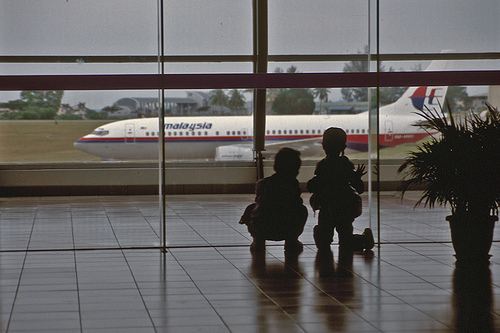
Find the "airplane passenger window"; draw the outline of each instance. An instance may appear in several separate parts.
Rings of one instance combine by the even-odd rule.
[[[227,130],[226,135],[230,135],[230,131],[228,131]]]
[[[346,129],[346,134],[349,134],[349,129]]]
[[[219,131],[216,131],[215,134],[216,135],[218,136],[219,135]]]
[[[274,130],[272,130],[272,134],[276,134],[276,131]]]
[[[239,135],[241,135],[241,132],[239,131],[236,133]]]
[[[362,133],[365,133],[365,129],[362,129]]]
[[[309,130],[306,130],[306,134],[309,134]]]
[[[232,135],[235,135],[235,131],[232,131]]]
[[[166,135],[171,136],[171,132],[167,132],[169,133]]]
[[[205,130],[204,135],[207,136],[208,134],[207,130],[206,132]]]
[[[281,130],[278,130],[278,134],[281,134]]]
[[[305,132],[302,130],[300,130],[300,134],[303,134]]]
[[[295,134],[298,134],[298,132],[299,131],[295,130]]]
[[[359,134],[360,132],[359,128],[358,130],[357,128],[356,133]]]

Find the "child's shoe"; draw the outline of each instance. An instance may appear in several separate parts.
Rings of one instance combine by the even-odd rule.
[[[330,248],[331,240],[329,241],[323,236],[325,235],[320,234],[318,227],[319,226],[315,226],[313,229],[313,237],[316,245],[319,251],[330,251]]]
[[[372,231],[370,228],[366,228],[363,233],[362,236],[364,237],[363,244],[364,249],[369,250],[371,250],[374,246],[374,239]]]
[[[253,253],[257,253],[264,252],[265,250],[265,238],[264,240],[260,239],[255,239],[255,237],[251,245],[250,246],[250,251]]]
[[[285,245],[284,245],[286,253],[301,253],[303,250],[303,244],[299,241],[296,239],[292,240],[285,240]]]

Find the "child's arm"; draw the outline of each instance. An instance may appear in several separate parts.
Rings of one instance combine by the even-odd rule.
[[[321,183],[317,176],[315,176],[307,182],[307,186],[306,187],[308,192],[313,193],[318,192],[321,185]]]
[[[356,190],[359,194],[363,193],[364,191],[364,183],[361,178],[362,178],[362,176],[366,174],[366,168],[364,164],[358,164],[353,173],[353,177],[350,183]]]

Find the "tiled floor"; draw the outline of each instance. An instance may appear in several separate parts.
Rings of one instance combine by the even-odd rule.
[[[306,245],[303,254],[285,258],[282,242],[270,243],[264,256],[253,256],[249,250],[250,238],[245,228],[237,223],[244,208],[254,197],[249,195],[168,196],[168,253],[162,253],[156,248],[159,244],[158,198],[151,196],[117,197],[76,197],[0,198],[0,331],[5,332],[383,332],[491,332],[500,329],[500,243],[493,243],[490,268],[470,275],[455,270],[449,231],[445,221],[446,209],[413,208],[416,195],[410,194],[404,202],[385,192],[381,199],[381,245],[372,252],[339,255],[337,244],[332,245],[332,254],[318,254],[311,238],[315,219],[312,211],[301,239]],[[358,233],[368,226],[369,209],[354,223]],[[495,240],[500,240],[500,230],[496,230]]]

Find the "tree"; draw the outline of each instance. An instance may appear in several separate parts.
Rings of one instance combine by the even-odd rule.
[[[268,107],[273,105],[274,101],[279,94],[285,90],[286,89],[280,88],[268,88],[266,92],[266,102],[268,110],[270,108]],[[299,73],[298,69],[296,66],[292,65],[290,67],[285,70],[287,74]],[[276,67],[273,72],[274,73],[280,74],[285,73],[285,71],[280,67]]]
[[[315,106],[314,98],[313,94],[308,91],[308,89],[300,88],[295,88],[291,89],[287,89],[278,94],[272,105],[272,111],[277,114],[313,114]]]
[[[123,109],[115,104],[111,105],[113,106],[107,106],[102,109],[106,114],[110,113],[112,114],[117,111],[118,111]],[[85,104],[86,103],[81,103],[80,102],[80,106],[83,104],[83,108],[86,109]]]
[[[242,92],[241,93],[238,89],[234,89],[229,92],[229,97],[228,104],[229,108],[234,111],[239,110],[244,108],[245,104],[245,97]]]
[[[22,91],[20,94],[20,99],[1,104],[10,109],[14,113],[18,112],[20,114],[14,115],[7,115],[11,119],[53,119],[55,118],[60,107],[64,91],[56,90],[51,91]]]
[[[98,112],[94,110],[90,109],[88,109],[86,113],[86,117],[87,119],[98,120],[107,119],[107,113],[105,112]]]
[[[392,103],[401,97],[408,87],[381,87],[379,94],[379,101],[377,101],[374,95],[372,95],[371,106],[375,107],[378,105],[384,105]],[[364,102],[368,101],[368,88],[342,88],[341,90],[342,98],[349,102]],[[344,72],[368,72],[369,70],[367,61],[352,61],[344,65]],[[413,71],[422,71],[422,64],[418,64],[411,69]],[[382,72],[386,71],[385,67],[379,62],[379,71]],[[368,53],[368,48],[366,45],[364,53]],[[391,66],[388,71],[390,72],[395,71]]]
[[[349,102],[358,101],[368,101],[368,88],[342,88],[341,92],[343,99]],[[354,60],[349,63],[344,64],[343,72],[369,72],[369,67],[368,61],[354,61]],[[364,53],[367,54],[369,50],[368,51],[368,46],[365,46]],[[362,52],[358,51],[358,55]]]
[[[38,112],[40,119],[46,120],[50,120],[55,118],[57,115],[57,109],[55,109],[51,107],[40,107],[39,109],[35,110],[32,111],[37,112]],[[28,110],[33,110],[31,109],[30,109]]]
[[[330,90],[326,88],[316,88],[313,90],[313,94],[315,98],[319,98],[320,102],[320,111],[321,113],[322,105],[323,101],[328,102],[328,95],[330,92]]]
[[[30,106],[47,107],[54,108],[57,110],[59,109],[64,92],[64,91],[57,90],[51,91],[22,91],[20,95],[21,99],[27,103]]]
[[[361,87],[359,88],[355,87],[353,88],[342,88],[341,91],[344,100],[351,102],[355,101],[358,102],[363,102],[368,101],[368,87]],[[367,60],[363,60],[359,61],[353,61],[346,63],[343,69],[344,72],[369,72],[369,64]],[[379,65],[379,71],[385,71],[385,69],[381,62]],[[364,51],[364,55],[369,53],[368,46],[365,46]],[[362,54],[359,50],[357,54]]]
[[[472,100],[469,96],[465,87],[457,86],[449,86],[447,92],[447,99],[450,104],[451,110],[456,111],[459,109],[468,109],[472,108]]]
[[[19,111],[23,109],[24,106],[25,108],[26,103],[23,101],[19,99],[17,100],[9,101],[5,103],[1,103],[0,106],[3,107],[10,109],[12,111]]]
[[[215,106],[219,106],[219,110],[222,111],[223,107],[228,105],[228,97],[224,91],[223,89],[216,89],[209,92],[209,100],[211,104]]]

